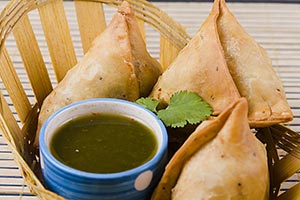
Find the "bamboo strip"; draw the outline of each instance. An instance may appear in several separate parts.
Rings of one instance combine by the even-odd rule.
[[[300,183],[297,184],[281,195],[276,199],[278,200],[299,200],[300,194]]]
[[[266,141],[267,139],[267,145],[268,155],[272,158],[273,162],[277,163],[279,160],[278,152],[277,152],[275,143],[272,137],[272,132],[271,134],[270,128],[266,128],[262,129],[264,130],[264,136]]]
[[[23,136],[22,137],[21,131],[9,107],[1,91],[0,94],[0,125],[2,132],[4,135],[16,150],[20,153],[24,152]]]
[[[4,174],[10,176],[15,176],[20,174],[19,169],[5,169],[1,168],[0,170],[0,174]],[[13,157],[12,154],[11,157]],[[2,150],[1,147],[0,149]]]
[[[21,191],[24,195],[24,196],[26,195],[30,195],[30,192],[28,188],[24,186],[17,186],[13,185],[11,186],[7,186],[6,188],[6,192],[5,190],[4,194],[7,193],[8,195],[11,194],[20,194]]]
[[[87,52],[96,36],[97,36],[104,30],[106,26],[104,13],[102,4],[101,3],[85,1],[76,0],[75,3],[77,18],[79,26],[80,33],[83,49],[85,54]]]
[[[142,37],[146,43],[146,35],[145,28],[145,24],[144,20],[138,19],[137,19],[139,27]]]
[[[180,50],[181,49],[179,49],[167,39],[163,36],[161,34],[160,41],[160,62],[162,66],[164,72],[167,68],[177,56]]]
[[[266,146],[268,158],[269,173],[270,179],[270,195],[273,195],[272,198],[276,197],[278,194],[280,187],[280,185],[274,183],[274,168],[272,167],[273,163],[277,163],[279,160],[278,152],[277,152],[275,143],[274,142],[270,128],[264,128],[263,131],[263,136],[259,135],[265,139],[262,140],[266,140],[267,146]]]
[[[11,59],[5,47],[3,47],[2,52],[0,56],[0,75],[5,86],[8,92],[16,110],[21,121],[22,122],[24,122],[27,115],[31,108],[31,106],[24,90],[23,86],[22,86],[15,69]]]
[[[69,28],[64,9],[63,0],[58,0],[56,1],[52,1],[48,4],[46,4],[38,8],[45,36],[53,66],[55,71],[57,80],[58,82],[62,80],[68,70],[72,68],[77,62],[77,60]]]
[[[36,39],[28,17],[27,15],[23,18],[22,18],[16,26],[13,32],[14,36],[26,70],[34,92],[38,104],[40,108],[44,99],[52,90],[52,86],[50,80],[43,58]]]
[[[30,4],[29,2],[24,2],[26,1],[21,2],[16,0],[13,0],[9,2],[7,7],[1,12],[0,19],[0,51],[4,44],[4,41],[15,25],[20,18],[29,10]]]
[[[23,138],[24,144],[24,151],[27,153],[21,154],[21,155],[27,164],[31,163],[30,164],[30,168],[37,174],[39,174],[39,170],[37,170],[37,166],[36,165],[37,161],[35,155],[37,155],[37,150],[33,145],[36,133],[36,130],[38,118],[38,104],[35,104],[29,113],[22,127],[21,131]]]
[[[292,176],[294,174],[299,170],[300,170],[300,160],[293,156],[289,154],[286,155],[286,156],[276,163],[275,163],[273,167],[274,173],[274,184],[277,185],[278,185],[288,178]]]

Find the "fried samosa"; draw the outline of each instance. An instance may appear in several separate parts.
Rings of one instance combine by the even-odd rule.
[[[153,98],[161,100],[167,104],[169,104],[170,98],[175,92],[185,90],[195,92],[213,107],[213,114],[218,114],[225,109],[232,102],[238,99],[240,96],[238,91],[229,72],[226,62],[224,58],[224,54],[220,43],[217,31],[216,22],[219,11],[219,6],[215,5],[211,13],[200,28],[199,30],[186,46],[181,50],[179,54],[166,70],[161,76],[150,94]]]
[[[50,94],[46,98],[43,103],[39,117],[37,134],[35,142],[37,144],[38,140],[39,130],[46,119],[57,110],[71,103],[82,100],[92,98],[118,98],[133,101],[142,96],[148,96],[162,71],[162,69],[158,61],[150,56],[146,48],[145,43],[139,30],[138,25],[133,12],[128,2],[124,1],[118,11],[114,16],[109,25],[93,42],[91,47],[80,62],[75,66],[69,70],[64,78]]]
[[[252,127],[268,126],[276,123],[285,122],[292,120],[293,116],[286,98],[283,86],[272,66],[271,60],[264,49],[248,34],[238,22],[234,15],[230,11],[226,5],[225,0],[215,1],[214,4],[220,4],[220,13],[217,22],[218,31],[221,43],[225,53],[225,57],[229,70],[240,93],[240,95],[247,98],[249,106],[249,122]]]
[[[245,98],[241,98],[230,106],[216,118],[203,122],[197,128],[176,153],[168,164],[161,180],[152,196],[152,200],[166,200],[170,199],[175,200],[194,200],[205,199],[210,200],[237,199],[248,199],[267,200],[269,193],[269,178],[267,156],[265,147],[255,136],[250,130],[248,122],[248,106]]]

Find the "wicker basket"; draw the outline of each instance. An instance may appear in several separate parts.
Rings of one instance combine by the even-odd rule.
[[[1,130],[13,152],[15,159],[30,190],[41,199],[63,199],[63,198],[45,189],[43,183],[38,162],[38,153],[32,144],[36,128],[38,112],[43,100],[53,88],[49,74],[49,70],[46,66],[27,13],[33,10],[38,10],[56,78],[58,82],[62,79],[67,71],[76,64],[77,60],[62,0],[12,0],[5,8],[0,15],[0,76],[13,106],[8,105],[7,99],[0,93],[1,112],[0,119]],[[179,51],[186,45],[190,38],[183,28],[165,13],[150,3],[142,0],[126,0],[131,3],[142,26],[144,22],[150,24],[160,35],[160,61],[164,69],[175,58]],[[278,191],[282,182],[297,172],[300,168],[300,159],[293,156],[291,151],[284,157],[279,159],[276,146],[277,142],[271,134],[272,128],[266,128],[258,131],[258,137],[267,144],[269,159],[269,165],[271,173],[271,199],[300,199],[300,182],[279,196]],[[86,52],[94,38],[105,28],[104,10],[102,4],[117,6],[121,4],[121,0],[81,0],[74,1],[83,50]],[[16,42],[33,92],[31,96],[24,90],[14,63],[5,46],[5,39],[12,33]],[[31,103],[33,95],[36,103]]]

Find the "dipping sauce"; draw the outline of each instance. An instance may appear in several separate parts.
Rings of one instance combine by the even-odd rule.
[[[79,117],[68,122],[61,126],[54,134],[50,144],[50,150],[53,156],[64,164],[76,169],[88,172],[97,173],[114,173],[128,170],[139,166],[151,159],[155,154],[157,150],[157,140],[153,132],[147,127],[141,123],[133,119],[119,115],[113,114],[101,113],[99,114],[87,115]]]

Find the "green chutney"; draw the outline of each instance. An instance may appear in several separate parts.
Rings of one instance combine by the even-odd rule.
[[[66,165],[79,170],[94,173],[114,173],[128,170],[137,167],[150,160],[156,153],[158,144],[154,134],[150,129],[141,123],[133,119],[123,116],[115,114],[97,113],[76,118],[71,120],[64,124],[56,130],[50,143],[50,151],[54,157]]]

